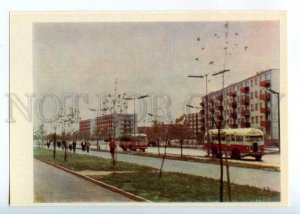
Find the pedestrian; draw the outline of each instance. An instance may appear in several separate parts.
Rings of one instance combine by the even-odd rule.
[[[50,141],[48,139],[47,144],[48,150],[50,146]]]
[[[64,139],[62,142],[62,150],[67,149],[67,143]]]
[[[72,143],[73,153],[75,153],[76,149],[76,141],[75,139]]]
[[[72,150],[72,144],[68,144],[70,145],[68,146],[70,153]]]
[[[89,152],[90,146],[90,142],[88,140],[86,143],[86,148],[88,154]]]
[[[114,140],[115,139],[110,139],[109,148],[110,146],[110,151],[113,163],[114,166],[115,164],[115,151],[117,146]]]

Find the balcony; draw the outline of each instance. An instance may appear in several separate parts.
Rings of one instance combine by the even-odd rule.
[[[247,87],[242,87],[240,90],[241,93],[246,93],[244,94],[249,93],[249,86],[245,86]]]
[[[269,121],[261,121],[260,124],[261,127],[269,128],[271,124],[271,122]]]
[[[270,93],[264,93],[266,94],[261,94],[260,96],[260,100],[263,100],[270,101],[271,97]]]
[[[230,126],[228,127],[233,128],[238,128],[238,125],[234,123],[228,125]]]
[[[215,109],[219,111],[223,111],[223,106],[218,105],[220,106],[215,106]]]
[[[216,121],[217,119],[218,121],[223,120],[223,116],[219,115],[217,115],[216,117]]]
[[[270,112],[270,110],[265,108],[260,108],[260,113],[265,114]]]
[[[231,97],[236,97],[236,91],[231,91],[227,94]]]
[[[205,122],[205,118],[202,118],[201,117],[200,122],[204,123]]]
[[[203,131],[205,131],[205,126],[200,126],[200,130]]]
[[[211,107],[208,109],[210,110],[208,111],[213,113],[214,111],[215,110]]]
[[[238,106],[237,105],[236,101],[232,101],[234,102],[231,102],[229,106],[234,109]]]
[[[244,98],[240,100],[240,104],[243,105],[249,106],[249,97],[245,97],[247,98]]]
[[[237,113],[235,112],[231,112],[230,114],[230,118],[236,119],[237,117]]]
[[[243,110],[241,113],[241,115],[245,117],[249,117],[250,115],[250,110]]]
[[[263,80],[265,81],[261,81],[260,84],[261,87],[268,88],[271,86],[270,80]]]
[[[223,96],[221,95],[219,96],[218,97],[217,95],[216,100],[222,102],[223,98]]]
[[[250,123],[248,122],[242,122],[241,124],[241,128],[249,128],[250,127]]]
[[[201,109],[200,112],[201,115],[204,115],[205,114],[205,110],[203,109]]]
[[[208,118],[209,121],[212,121],[213,120],[213,116],[210,115]]]
[[[214,102],[212,98],[209,98],[208,101],[208,103],[212,103],[213,105]]]

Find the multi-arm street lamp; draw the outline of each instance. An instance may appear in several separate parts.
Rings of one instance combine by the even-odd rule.
[[[207,81],[208,74],[204,74],[206,75],[190,75],[187,77],[194,78],[204,78],[205,76],[206,86],[206,94],[205,99],[206,97],[205,104],[205,126],[206,134],[207,144],[209,143],[208,141],[209,137],[208,126],[208,95],[207,97],[208,89],[208,79]],[[210,155],[210,150],[208,145],[208,155]]]
[[[143,99],[149,97],[149,95],[144,95],[140,96],[136,97],[137,96],[127,97],[126,97],[122,99],[129,100],[133,100],[134,102],[134,125],[133,129],[134,128],[133,132],[134,138],[134,142],[135,140],[136,124],[135,120],[136,122],[135,113],[135,101],[136,99],[140,100],[138,99]]]
[[[278,114],[277,116],[278,118],[278,140],[279,154],[280,152],[281,147],[280,134],[280,93],[273,90],[274,89],[266,88],[266,90],[267,90],[273,94],[275,94],[277,97]]]

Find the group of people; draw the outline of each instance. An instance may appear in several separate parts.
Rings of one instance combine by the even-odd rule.
[[[62,148],[63,151],[66,147],[67,148],[70,150],[71,153],[72,149],[74,154],[76,151],[76,146],[77,144],[75,140],[71,144],[67,145],[69,144],[64,140],[61,141],[57,141],[56,144],[57,146]],[[109,139],[109,146],[112,159],[113,163],[114,165],[115,163],[115,151],[117,147],[117,145],[114,139],[110,138],[112,139]],[[90,142],[87,141],[83,139],[81,142],[81,147],[82,151],[87,151],[89,154],[90,146]],[[48,148],[49,148],[51,144],[50,140],[49,142],[48,140],[46,144]]]
[[[82,142],[81,140],[81,145],[82,151],[87,151],[89,154],[90,146],[90,142],[83,140]]]

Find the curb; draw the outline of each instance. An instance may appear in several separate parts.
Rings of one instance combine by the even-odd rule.
[[[136,201],[139,202],[152,202],[148,200],[139,196],[133,194],[125,191],[116,187],[105,183],[94,179],[84,175],[79,174],[74,171],[61,166],[55,164],[45,160],[43,160],[35,156],[34,157],[34,158],[40,161],[53,166],[64,171],[69,173],[86,180],[91,182],[97,185],[112,191],[116,193],[120,194],[126,197]]]

